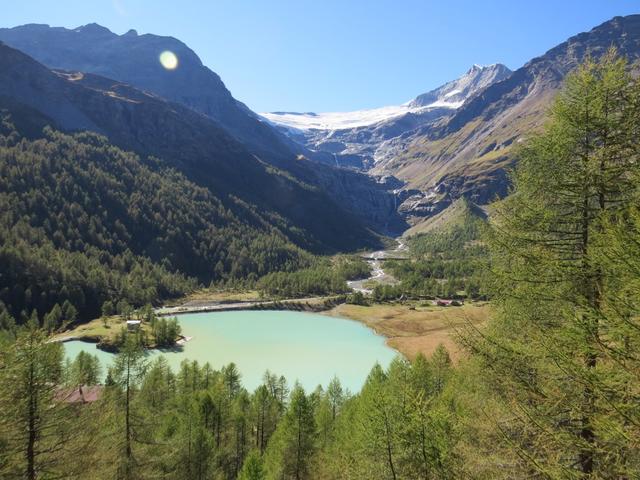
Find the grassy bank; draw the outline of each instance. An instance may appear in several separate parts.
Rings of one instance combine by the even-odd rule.
[[[109,350],[114,349],[117,342],[117,337],[126,326],[126,322],[122,316],[116,315],[107,317],[94,319],[87,323],[77,325],[72,329],[58,334],[53,337],[54,340],[61,341],[68,339],[80,340],[93,343],[97,343],[103,346],[102,348]],[[140,326],[141,330],[145,333],[147,338],[151,339],[153,338],[151,325],[143,321]],[[148,347],[154,348],[153,343]]]
[[[376,330],[380,334],[386,336],[388,345],[396,349],[408,358],[413,359],[419,352],[428,356],[432,354],[436,347],[441,343],[446,347],[454,361],[458,360],[462,353],[460,348],[455,341],[455,331],[470,323],[476,326],[484,324],[492,311],[489,303],[479,302],[457,307],[420,306],[413,304],[375,304],[371,306],[363,306],[347,304],[341,304],[326,312],[329,315],[357,320]]]

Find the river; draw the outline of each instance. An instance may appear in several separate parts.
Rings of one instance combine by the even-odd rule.
[[[402,258],[406,257],[407,247],[401,240],[396,239],[397,245],[394,249],[382,250],[371,252],[363,255],[363,258],[370,264],[371,270],[370,276],[363,279],[354,280],[346,282],[353,291],[358,291],[369,296],[373,291],[370,285],[371,283],[378,284],[391,284],[396,282],[396,278],[384,271],[383,266],[384,259],[395,258]]]

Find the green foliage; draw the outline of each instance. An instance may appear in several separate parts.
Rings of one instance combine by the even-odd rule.
[[[106,300],[102,305],[101,309],[101,313],[103,317],[107,317],[115,314],[116,312],[115,307],[112,301],[110,300]]]
[[[173,346],[180,334],[181,330],[177,317],[169,318],[162,317],[158,318],[153,317],[153,320],[150,322],[152,326],[152,331],[157,347],[166,347]]]
[[[245,204],[239,205],[232,198],[225,203],[208,190],[197,186],[175,171],[114,147],[103,137],[89,133],[68,135],[47,128],[45,138],[34,140],[22,139],[6,116],[0,126],[0,202],[4,207],[0,220],[0,298],[14,317],[36,308],[41,316],[68,300],[82,318],[99,316],[104,303],[118,298],[137,306],[182,294],[195,288],[197,279],[208,283],[238,279],[249,282],[274,270],[292,270],[308,264],[309,255],[291,244],[278,229],[271,227]]]
[[[261,457],[259,452],[253,449],[248,455],[245,461],[242,469],[238,477],[238,480],[262,480],[266,479],[264,470],[262,457]]]
[[[56,477],[62,472],[73,475],[75,462],[71,461],[75,444],[67,440],[78,425],[73,423],[73,414],[65,404],[55,399],[65,396],[58,386],[62,379],[62,348],[60,344],[47,342],[45,333],[36,328],[21,330],[16,340],[8,349],[0,352],[0,444],[4,444],[0,452],[0,478],[23,478],[31,480],[48,476]]]
[[[72,362],[67,363],[64,374],[65,378],[65,383],[71,386],[86,385],[96,385],[100,383],[102,378],[102,369],[97,355],[92,355],[85,352],[81,351]]]
[[[367,299],[363,293],[359,291],[357,291],[347,297],[347,303],[351,304],[365,306],[363,305],[368,305],[368,303]]]
[[[367,261],[357,256],[346,256],[342,255],[336,257],[333,262],[332,266],[338,275],[346,280],[354,280],[366,278],[370,275],[370,266]]]
[[[268,478],[297,479],[311,478],[310,473],[311,462],[315,447],[316,428],[312,402],[300,385],[296,384],[291,392],[289,405],[270,442],[266,454],[266,467],[268,474]]]
[[[637,452],[640,418],[637,400],[639,364],[636,353],[640,340],[638,333],[638,292],[631,286],[637,283],[637,214],[640,156],[637,129],[640,124],[640,82],[626,73],[626,64],[610,53],[599,63],[589,61],[567,78],[565,88],[551,110],[551,118],[544,132],[531,138],[520,152],[520,162],[514,176],[514,193],[499,207],[489,238],[492,254],[496,319],[489,328],[470,343],[482,361],[488,382],[502,402],[491,414],[499,420],[494,429],[507,440],[504,457],[516,456],[520,459],[511,465],[510,477],[577,478],[634,478],[640,474]]]
[[[402,295],[416,297],[450,297],[463,296],[475,299],[485,298],[485,274],[487,267],[487,248],[480,240],[481,234],[485,221],[468,208],[468,212],[456,224],[412,237],[407,241],[412,257],[409,261],[387,261],[384,266],[402,283],[393,290],[379,292],[378,296],[382,300],[397,298]]]
[[[291,272],[277,272],[266,275],[259,280],[256,287],[262,295],[285,298],[303,297],[313,295],[324,295],[346,293],[350,291],[345,281],[359,278],[363,278],[369,275],[370,269],[368,263],[357,257],[339,256],[332,262],[317,260],[313,267]]]
[[[430,479],[453,478],[456,464],[453,448],[456,442],[452,429],[452,420],[446,410],[438,404],[440,389],[450,378],[450,364],[442,360],[443,353],[439,353],[437,358],[429,360],[419,355],[413,363],[397,358],[386,372],[378,365],[373,368],[361,392],[348,400],[340,407],[327,446],[320,454],[318,464],[320,478],[415,478]]]

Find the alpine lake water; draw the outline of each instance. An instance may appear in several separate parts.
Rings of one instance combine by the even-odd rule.
[[[280,311],[229,311],[224,312],[199,313],[178,315],[183,336],[192,338],[179,348],[166,350],[149,350],[147,358],[151,360],[163,354],[175,373],[183,360],[197,360],[201,366],[208,361],[215,370],[233,361],[241,372],[243,385],[251,392],[261,384],[266,369],[278,375],[284,375],[291,386],[297,379],[308,392],[318,385],[326,386],[336,375],[344,387],[355,393],[361,389],[369,372],[376,362],[385,368],[398,353],[385,344],[384,338],[369,328],[355,321],[304,312]],[[81,350],[98,356],[105,373],[114,356],[97,348],[92,344],[75,340],[64,343],[66,357],[73,359]]]

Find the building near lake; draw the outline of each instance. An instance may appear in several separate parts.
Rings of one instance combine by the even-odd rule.
[[[128,331],[137,331],[140,329],[141,321],[139,320],[127,320],[126,322]]]

